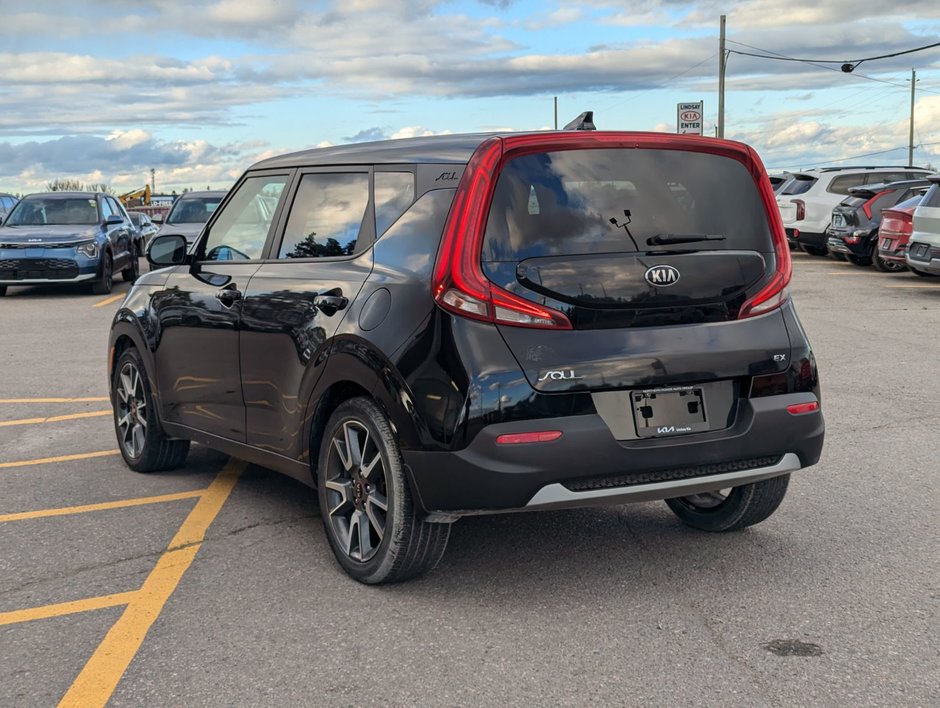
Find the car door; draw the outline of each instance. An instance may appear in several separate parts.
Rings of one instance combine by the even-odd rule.
[[[323,372],[331,339],[372,269],[373,209],[370,197],[371,169],[358,167],[342,169],[319,169],[300,172],[281,236],[274,241],[268,259],[251,278],[242,311],[241,370],[247,417],[248,443],[299,460],[304,407],[315,382]]]
[[[162,290],[151,299],[159,330],[155,359],[156,375],[162,400],[161,409],[166,420],[238,442],[245,442],[245,408],[240,379],[239,354],[239,324],[245,291],[251,277],[260,267],[266,244],[275,223],[276,212],[290,177],[290,171],[251,173],[240,182],[208,225],[196,247],[193,265],[174,268]],[[273,201],[276,210],[258,210],[260,200]]]

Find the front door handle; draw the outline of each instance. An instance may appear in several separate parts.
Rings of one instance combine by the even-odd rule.
[[[325,316],[332,316],[338,311],[347,307],[349,300],[341,295],[323,294],[319,294],[314,297],[313,303]]]
[[[216,298],[226,307],[232,307],[237,302],[242,299],[242,292],[238,290],[236,286],[233,284],[220,289],[216,294]]]

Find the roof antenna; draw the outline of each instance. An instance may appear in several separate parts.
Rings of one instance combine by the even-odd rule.
[[[592,131],[597,129],[593,121],[593,111],[585,111],[576,118],[564,126],[564,130],[579,130]]]

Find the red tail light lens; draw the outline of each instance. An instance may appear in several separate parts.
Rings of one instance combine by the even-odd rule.
[[[479,320],[525,327],[565,329],[572,329],[570,322],[564,314],[515,295],[491,283],[483,273],[480,258],[483,237],[490,202],[503,152],[503,140],[492,138],[481,144],[470,160],[459,185],[444,232],[434,272],[432,291],[434,298],[441,307],[457,314]]]
[[[496,443],[500,445],[538,443],[543,442],[550,442],[559,439],[562,435],[562,431],[543,431],[539,432],[531,432],[499,435],[496,439]]]
[[[796,209],[796,213],[795,220],[805,220],[805,200],[795,199],[790,201],[795,205]]]
[[[893,190],[886,190],[876,194],[864,203],[862,206],[863,211],[868,219],[872,219],[872,204],[876,201],[882,196],[888,193]]]
[[[774,251],[774,271],[768,283],[757,293],[743,304],[738,313],[738,320],[767,313],[781,306],[788,297],[787,286],[792,276],[792,263],[790,251],[780,214],[768,179],[765,174],[758,184],[770,228]],[[751,159],[762,173],[765,169],[755,151],[749,148]],[[794,200],[800,213],[801,200]]]

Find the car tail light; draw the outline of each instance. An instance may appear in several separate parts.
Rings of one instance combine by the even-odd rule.
[[[458,188],[445,229],[435,267],[432,288],[434,298],[440,306],[459,315],[485,321],[527,327],[563,329],[572,329],[570,322],[564,314],[515,295],[491,283],[483,273],[480,258],[487,214],[503,152],[503,140],[492,138],[481,144],[470,160]]]
[[[550,442],[559,439],[562,435],[562,431],[546,431],[532,432],[498,435],[495,442],[500,445],[537,443],[542,442]]]
[[[795,220],[805,220],[805,200],[795,199],[790,201],[795,205],[796,209],[796,213]]]
[[[872,219],[872,204],[876,201],[882,196],[894,190],[885,190],[876,194],[866,201],[862,206],[863,211],[868,219]]]
[[[816,400],[811,402],[798,404],[788,405],[786,411],[792,415],[799,415],[819,411],[819,404]]]
[[[781,306],[789,296],[787,288],[792,274],[792,263],[790,251],[780,214],[776,206],[768,179],[764,177],[758,184],[771,232],[774,252],[774,270],[766,285],[742,305],[738,313],[738,320],[767,313]],[[763,172],[763,166],[755,151],[749,148],[752,159]],[[801,200],[794,200],[800,213]]]

